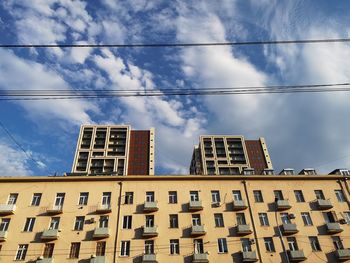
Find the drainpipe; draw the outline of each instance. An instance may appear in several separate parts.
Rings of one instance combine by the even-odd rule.
[[[115,263],[116,262],[118,238],[119,231],[120,213],[121,209],[122,191],[123,184],[122,182],[118,182],[119,186],[119,190],[118,205],[117,220],[115,236],[114,242],[113,255],[113,263]]]
[[[278,234],[280,239],[283,251],[285,255],[285,257],[288,263],[290,263],[289,257],[287,252],[285,246],[283,239],[282,233],[280,227],[279,223],[278,222],[277,209],[278,211],[277,207],[277,203],[278,199],[276,197],[275,199],[275,203],[274,201],[275,207],[275,218],[278,230]]]
[[[246,182],[245,180],[243,181],[242,182],[244,186],[244,189],[247,202],[249,211],[249,213],[252,224],[253,229],[254,237],[256,241],[256,246],[258,254],[259,260],[261,263],[263,262],[262,260],[260,248],[259,244],[259,240],[258,240],[256,228],[252,212],[252,208],[251,207],[249,198],[247,188]]]

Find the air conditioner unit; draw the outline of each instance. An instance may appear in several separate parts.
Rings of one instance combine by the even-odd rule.
[[[292,214],[292,213],[287,216],[291,219],[295,219],[296,218],[295,214]]]
[[[255,239],[251,239],[249,240],[250,244],[255,244]]]
[[[341,224],[347,224],[346,220],[344,219],[340,219],[339,222]]]

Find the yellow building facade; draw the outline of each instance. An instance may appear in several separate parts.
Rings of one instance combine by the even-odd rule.
[[[182,262],[342,262],[350,260],[350,211],[348,177],[341,175],[309,175],[192,176],[79,176],[45,177],[0,177],[0,262],[22,261],[27,262],[165,262],[169,263]]]

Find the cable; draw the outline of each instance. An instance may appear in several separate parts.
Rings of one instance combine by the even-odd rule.
[[[118,97],[141,97],[172,96],[215,95],[250,94],[269,94],[278,93],[323,92],[333,92],[350,91],[350,83],[332,83],[328,84],[293,85],[266,86],[246,87],[221,88],[183,89],[178,88],[154,90],[72,90],[6,90],[0,91],[0,101],[32,100],[81,99],[111,98]]]
[[[339,43],[350,42],[350,38],[335,38],[333,39],[314,39],[292,40],[274,40],[256,41],[234,42],[210,42],[188,43],[168,43],[132,44],[0,44],[0,48],[152,48],[175,47],[200,47],[204,46],[208,47],[223,46],[234,46],[257,45],[270,45],[293,44],[304,44],[327,43]]]

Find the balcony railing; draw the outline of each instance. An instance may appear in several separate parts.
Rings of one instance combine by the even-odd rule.
[[[63,212],[63,205],[55,205],[48,207],[46,210],[47,214],[58,214]]]
[[[243,210],[247,208],[247,206],[244,200],[234,200],[233,203],[233,210]]]
[[[16,209],[16,205],[14,204],[0,204],[0,215],[7,215],[14,214],[14,213]]]
[[[327,200],[321,199],[317,199],[316,203],[317,203],[318,208],[322,210],[329,209],[333,208],[333,206],[330,200],[328,198]]]
[[[148,227],[144,226],[143,229],[143,235],[142,233],[143,237],[159,236],[158,235],[157,228],[156,226],[150,227]]]
[[[257,257],[256,252],[254,251],[243,251],[242,254],[242,261],[245,262],[256,262],[258,260]]]
[[[59,230],[57,229],[47,229],[43,231],[41,237],[42,240],[54,240],[58,239],[59,235]]]
[[[201,210],[203,209],[202,202],[203,201],[200,200],[196,201],[190,201],[189,204],[189,210],[193,211],[196,210]]]
[[[98,204],[96,208],[96,213],[110,213],[112,209],[110,204]]]
[[[286,199],[282,200],[278,200],[277,203],[277,210],[286,210],[291,208],[291,206],[288,200]]]
[[[0,241],[6,241],[8,233],[8,231],[0,231]]]
[[[240,235],[247,235],[252,233],[252,232],[251,228],[249,224],[238,224],[237,227],[237,234]]]
[[[205,231],[204,225],[192,225],[191,230],[191,235],[195,236],[202,235],[206,234],[206,229]]]
[[[93,233],[93,238],[97,239],[100,238],[106,238],[110,236],[110,232],[108,227],[98,227],[97,229],[96,227]]]
[[[147,263],[153,263],[157,262],[156,255],[157,254],[144,254],[142,257],[142,262]]]
[[[196,263],[202,263],[209,262],[208,255],[207,253],[194,253],[193,256],[193,261],[191,262]]]
[[[284,223],[283,225],[282,223],[282,228],[283,234],[287,235],[292,234],[298,233],[300,231],[297,229],[297,225],[293,223]]]
[[[304,250],[293,250],[295,251],[289,250],[289,257],[290,261],[295,262],[297,262],[302,261],[307,259],[303,251]]]
[[[157,211],[158,210],[158,206],[157,201],[146,201],[144,204],[144,211],[147,212]]]
[[[103,263],[107,262],[106,260],[106,256],[94,256],[90,259],[89,263]]]
[[[336,222],[332,223],[326,223],[326,225],[327,233],[331,234],[338,233],[342,232],[344,230],[342,229],[340,224]]]
[[[350,249],[337,249],[335,252],[335,257],[339,260],[343,261],[350,260]]]

